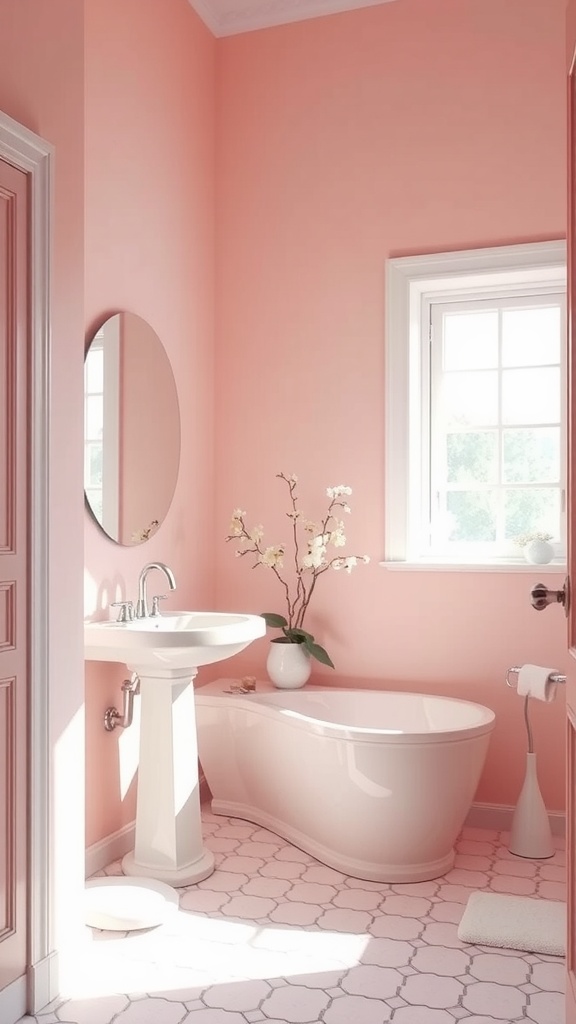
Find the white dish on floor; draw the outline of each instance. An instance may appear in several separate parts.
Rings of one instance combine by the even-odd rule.
[[[168,917],[178,909],[179,897],[177,891],[165,883],[153,879],[121,876],[106,876],[87,881],[85,888],[85,924],[90,927],[103,930],[128,931],[156,927],[165,922]]]

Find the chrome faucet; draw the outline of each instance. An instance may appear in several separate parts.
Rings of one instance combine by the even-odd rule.
[[[176,584],[174,575],[168,566],[161,562],[152,562],[145,565],[140,573],[138,583],[138,599],[135,612],[136,618],[144,618],[149,616],[146,586],[147,576],[151,570],[156,569],[163,571],[167,578],[170,590],[176,590]]]

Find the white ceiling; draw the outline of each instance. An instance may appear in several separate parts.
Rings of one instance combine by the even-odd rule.
[[[195,10],[216,37],[221,37],[340,12],[393,2],[395,0],[188,0]]]

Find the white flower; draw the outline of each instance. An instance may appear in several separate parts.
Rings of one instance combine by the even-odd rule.
[[[244,529],[242,521],[246,514],[246,512],[238,508],[234,510],[229,530],[230,534],[234,536],[238,536],[242,534]]]
[[[325,547],[313,548],[307,555],[302,558],[302,567],[306,569],[313,569],[320,568],[325,562]]]
[[[264,534],[263,525],[257,525],[250,531],[249,535],[250,539],[254,544],[258,544],[262,538]]]
[[[304,530],[308,533],[317,534],[320,528],[317,523],[311,520],[304,520],[302,525]]]
[[[282,561],[285,549],[283,545],[279,545],[277,546],[271,546],[265,549],[259,559],[260,563],[271,568],[283,568],[283,561]]]
[[[345,546],[346,542],[346,538],[344,534],[344,524],[340,520],[330,535],[330,542],[336,547]]]
[[[318,568],[325,563],[326,546],[330,539],[330,535],[324,534],[318,534],[310,539],[308,543],[309,550],[307,555],[302,558],[302,564],[303,568],[312,569]]]
[[[349,556],[345,558],[337,558],[332,561],[332,567],[336,570],[343,569],[350,574],[352,570],[358,563],[358,558],[355,556]],[[366,562],[367,556],[363,556],[361,560]]]
[[[309,545],[310,549],[325,547],[330,541],[330,534],[318,534],[309,541]]]
[[[338,485],[336,486],[327,488],[326,493],[329,498],[333,500],[343,495],[352,495],[352,489],[345,485]]]
[[[362,556],[362,558],[363,564],[368,564],[370,561],[370,557],[366,555]]]

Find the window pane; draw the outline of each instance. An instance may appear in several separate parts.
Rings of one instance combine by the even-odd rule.
[[[498,366],[498,312],[494,310],[483,311],[448,313],[443,317],[444,357],[444,370],[481,369]]]
[[[507,423],[552,423],[560,421],[560,368],[540,368],[536,369],[508,370],[503,371],[502,387],[503,421]]]
[[[497,478],[498,467],[497,462],[497,434],[493,431],[479,431],[477,432],[455,433],[448,434],[446,438],[446,453],[447,479],[449,483],[495,482]]]
[[[450,541],[458,541],[483,542],[496,540],[496,492],[458,491],[447,493],[446,498],[447,509],[452,522],[449,538]]]
[[[492,425],[498,423],[498,374],[494,371],[466,372],[449,373],[444,376],[442,397],[445,420],[448,427],[454,428],[460,426]]]
[[[104,353],[102,348],[90,349],[86,356],[85,365],[85,378],[86,390],[89,392],[103,392],[103,377]]]
[[[532,429],[506,430],[503,433],[503,478],[505,482],[529,483],[534,482],[558,482],[560,478],[560,428],[536,428]]]
[[[102,472],[103,452],[101,443],[97,443],[88,445],[86,450],[85,469],[85,488],[102,487]]]
[[[504,366],[525,366],[558,363],[560,359],[561,318],[559,306],[510,310],[504,310],[502,317],[502,358]]]
[[[101,438],[103,430],[103,395],[85,397],[85,437],[87,440]]]
[[[525,488],[513,490],[507,490],[504,497],[505,505],[505,535],[507,539],[512,539],[524,533],[538,531],[547,532],[557,539],[559,535],[560,511],[560,490],[556,488]]]

